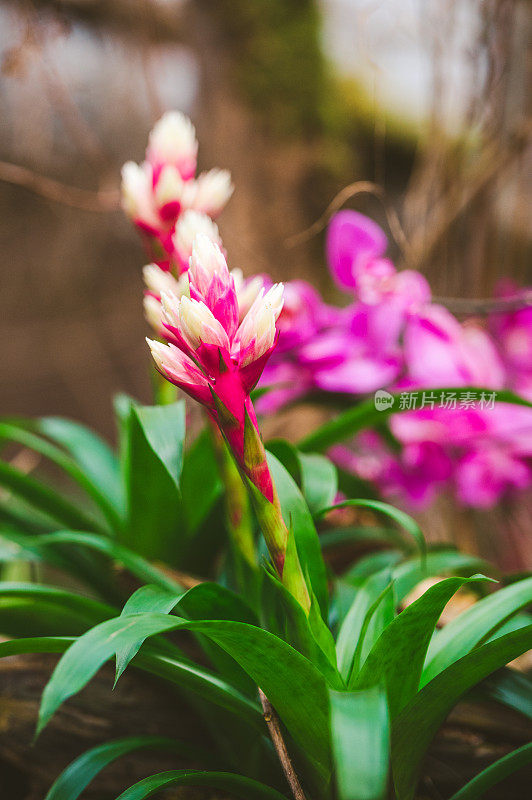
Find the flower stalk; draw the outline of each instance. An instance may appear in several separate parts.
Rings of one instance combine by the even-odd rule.
[[[283,305],[283,285],[275,284],[267,291],[255,282],[243,284],[239,275],[229,271],[221,246],[201,232],[194,239],[188,270],[170,284],[161,280],[160,296],[153,295],[158,306],[153,315],[154,322],[166,342],[148,340],[156,365],[163,376],[202,404],[224,438],[249,489],[252,502],[277,574],[307,611],[310,607],[309,595],[295,548],[291,549],[290,566],[286,568],[289,532],[282,516],[280,504],[268,465],[255,411],[250,396],[277,341],[276,323]],[[147,275],[154,288],[152,269]]]

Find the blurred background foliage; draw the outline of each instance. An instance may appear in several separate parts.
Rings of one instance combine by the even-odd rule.
[[[143,251],[119,207],[119,173],[123,161],[141,159],[149,129],[165,109],[178,108],[191,116],[198,129],[200,169],[218,166],[230,169],[237,190],[219,222],[232,267],[271,274],[276,279],[308,278],[330,299],[342,300],[331,284],[323,254],[323,228],[334,197],[376,219],[389,233],[392,255],[400,265],[423,270],[437,297],[460,317],[481,314],[501,277],[530,284],[531,135],[529,93],[531,8],[526,0],[138,0],[0,0],[0,103],[0,239],[2,246],[0,335],[2,343],[1,413],[26,415],[61,414],[78,419],[113,439],[111,396],[121,390],[149,403],[151,395],[141,304]],[[521,531],[529,525],[530,511],[525,500],[518,508],[497,510],[487,527],[485,518],[460,514],[462,543],[480,526],[486,539],[493,522]],[[298,437],[324,413],[307,407],[269,422],[266,433]],[[430,525],[437,539],[455,528],[454,510],[431,514]]]

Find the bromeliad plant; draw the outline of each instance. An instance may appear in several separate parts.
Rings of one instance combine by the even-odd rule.
[[[204,725],[203,741],[162,739],[138,735],[102,744],[76,759],[50,788],[46,800],[75,800],[104,766],[139,749],[161,747],[191,766],[147,777],[121,793],[121,800],[139,800],[170,786],[210,786],[246,800],[331,800],[414,799],[429,744],[448,713],[461,698],[492,698],[530,717],[530,680],[505,665],[532,647],[532,577],[494,586],[490,565],[448,547],[427,547],[418,525],[405,513],[374,499],[338,499],[337,469],[326,456],[312,451],[312,442],[329,444],[339,429],[334,420],[297,447],[280,440],[263,445],[251,395],[277,342],[284,286],[244,281],[229,269],[215,227],[172,208],[177,218],[163,225],[167,256],[147,269],[147,314],[159,337],[148,342],[160,374],[204,407],[210,423],[192,442],[185,442],[185,401],[144,407],[123,396],[116,403],[119,432],[118,455],[86,428],[61,419],[4,420],[0,426],[1,441],[24,446],[60,468],[85,495],[58,492],[6,459],[1,462],[0,555],[8,578],[32,564],[45,579],[48,564],[76,579],[78,593],[45,582],[1,581],[0,631],[15,638],[0,643],[0,657],[26,653],[63,653],[42,696],[37,732],[41,732],[64,702],[85,687],[104,663],[116,658],[116,679],[128,668],[159,677],[161,692],[180,691]],[[532,759],[532,746],[526,745],[502,758],[456,792],[455,800],[479,797],[491,786]],[[329,551],[348,542],[374,543],[378,550],[334,574],[327,561]],[[349,528],[338,523],[350,507],[361,508],[387,520],[385,527]],[[465,587],[478,601],[442,628],[437,627],[444,608]],[[138,586],[129,598],[115,566],[132,575]],[[188,267],[175,258],[176,243],[191,250]],[[170,635],[181,630],[193,634],[196,648]],[[190,587],[187,572],[210,576]],[[428,588],[412,602],[411,593],[424,580]],[[152,163],[148,171],[155,187],[159,173]]]

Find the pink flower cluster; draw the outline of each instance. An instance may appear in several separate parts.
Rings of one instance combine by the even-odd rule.
[[[285,308],[279,319],[280,343],[265,371],[263,382],[278,385],[261,400],[260,410],[274,410],[286,402],[315,390],[358,396],[384,389],[403,395],[406,404],[414,391],[428,389],[425,406],[402,406],[415,409],[391,416],[391,431],[402,447],[393,453],[377,433],[367,432],[349,446],[336,446],[331,454],[341,466],[377,484],[386,495],[403,498],[412,505],[426,506],[440,489],[451,487],[462,504],[487,509],[508,493],[527,487],[532,481],[532,410],[492,400],[494,396],[473,399],[459,387],[480,387],[493,390],[510,389],[532,401],[532,305],[502,313],[490,314],[485,324],[472,320],[462,324],[445,308],[431,301],[430,286],[420,273],[410,270],[397,271],[385,254],[387,242],[384,232],[373,221],[353,211],[342,211],[331,221],[327,239],[327,252],[330,270],[337,284],[354,298],[345,309],[327,307],[309,285],[294,282],[285,287]],[[519,297],[515,287],[505,286],[502,294]],[[445,387],[458,389],[453,397],[435,390]]]
[[[250,424],[258,431],[256,416],[249,395],[257,383],[277,340],[276,323],[283,305],[283,284],[275,284],[266,291],[263,286],[258,287],[252,302],[248,292],[239,293],[220,246],[202,233],[195,236],[188,270],[178,280],[154,265],[147,268],[154,272],[153,280],[174,281],[176,291],[162,291],[157,322],[158,332],[167,342],[148,340],[153,357],[162,375],[203,405],[225,435],[241,467],[269,501],[273,501],[273,488],[265,462],[254,464],[250,474],[250,462],[246,455],[246,426]]]
[[[203,215],[203,219],[216,217],[226,204],[233,190],[228,170],[215,169],[196,175],[198,144],[194,127],[189,119],[180,112],[170,111],[165,113],[155,125],[150,134],[144,162],[139,165],[131,161],[126,163],[122,170],[122,206],[143,237],[150,258],[166,269],[176,264],[182,268],[187,266],[191,248],[191,239],[184,234],[176,238],[176,224],[185,211]]]

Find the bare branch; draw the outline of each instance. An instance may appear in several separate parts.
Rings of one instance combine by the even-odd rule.
[[[268,699],[259,687],[259,694],[263,710],[263,715],[276,751],[295,800],[306,800],[305,796],[302,789],[288,753],[281,731],[278,717],[273,707]]]
[[[107,3],[100,0],[33,0],[34,5],[66,16],[80,19],[90,24],[117,28],[122,32],[137,35],[143,38],[151,38],[155,41],[168,40],[175,42],[182,42],[185,36],[181,10],[186,4],[179,0],[163,3],[152,0],[113,0]],[[21,5],[23,0],[10,0],[13,4]],[[141,7],[145,1],[146,14]]]
[[[323,230],[333,215],[340,210],[347,200],[359,194],[371,194],[378,198],[384,208],[392,236],[401,250],[405,253],[409,250],[409,245],[397,214],[394,209],[389,203],[384,189],[378,184],[368,181],[358,181],[343,188],[333,199],[323,214],[308,228],[301,232],[290,237],[286,242],[286,246],[290,248],[302,244]]]
[[[38,174],[31,170],[24,167],[7,162],[0,161],[0,180],[12,184],[21,186],[43,197],[68,206],[92,212],[108,212],[117,210],[119,206],[120,194],[118,189],[103,191],[93,191],[69,186],[50,178]]]

